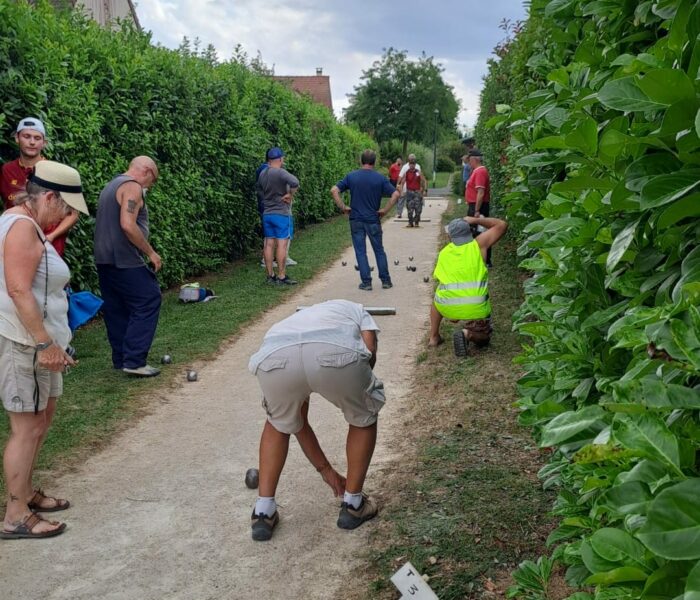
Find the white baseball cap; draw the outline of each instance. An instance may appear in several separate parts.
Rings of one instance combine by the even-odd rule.
[[[37,131],[45,137],[46,133],[45,128],[41,120],[37,118],[33,117],[26,117],[20,121],[17,127],[16,132],[18,135],[22,130],[29,129]]]

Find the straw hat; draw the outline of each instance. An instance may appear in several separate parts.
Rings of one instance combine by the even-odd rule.
[[[46,189],[52,190],[60,193],[62,199],[72,208],[88,216],[89,212],[82,191],[82,186],[79,172],[75,169],[67,165],[53,161],[47,160],[37,162],[33,173],[29,178],[30,181]]]

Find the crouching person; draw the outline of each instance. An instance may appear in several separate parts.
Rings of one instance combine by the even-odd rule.
[[[457,356],[466,356],[468,342],[472,342],[480,347],[489,344],[492,329],[490,320],[491,312],[488,289],[488,270],[486,266],[487,252],[507,231],[507,223],[501,219],[482,217],[466,217],[462,219],[455,219],[448,224],[446,230],[451,242],[440,251],[433,275],[438,281],[430,316],[431,328],[429,346],[436,346],[442,342],[439,330],[443,318],[465,322],[453,334],[454,351]],[[471,226],[486,228],[486,231],[474,238],[472,232]]]
[[[344,300],[331,300],[304,309],[277,323],[266,333],[261,348],[250,359],[249,370],[258,377],[267,418],[261,437],[259,453],[259,495],[252,514],[252,539],[259,541],[269,540],[279,519],[275,496],[277,485],[287,457],[290,435],[295,435],[305,455],[337,497],[343,498],[336,526],[352,530],[378,514],[376,502],[363,493],[364,482],[376,442],[378,414],[385,401],[383,385],[372,370],[376,361],[378,327],[372,317],[358,304]],[[348,424],[346,445],[347,461],[347,479],[332,467],[322,449],[308,421],[309,399],[312,392],[318,393],[342,411]]]

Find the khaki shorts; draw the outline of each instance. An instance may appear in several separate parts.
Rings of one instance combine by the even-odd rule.
[[[257,376],[263,395],[263,406],[267,413],[269,422],[281,433],[295,434],[304,426],[300,410],[312,392],[318,393],[342,411],[347,422],[353,426],[366,427],[375,423],[379,412],[385,403],[383,384],[374,374],[369,364],[369,357],[358,352],[323,343],[297,344],[281,349],[268,356],[258,367]]]
[[[9,412],[35,412],[34,399],[35,381],[33,365],[35,351],[33,347],[19,344],[0,335],[0,395],[5,409]],[[61,396],[63,391],[62,374],[49,371],[41,368],[37,368],[36,375],[39,391],[39,411],[45,410],[48,402],[48,398]]]

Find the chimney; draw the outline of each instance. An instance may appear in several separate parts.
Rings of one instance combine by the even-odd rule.
[[[321,67],[317,67],[316,70],[316,74],[317,76],[321,76],[323,73],[323,68]]]

